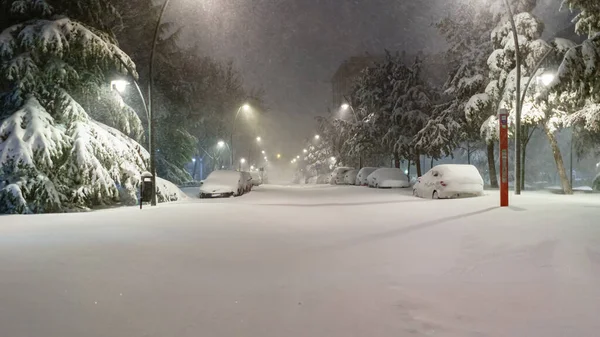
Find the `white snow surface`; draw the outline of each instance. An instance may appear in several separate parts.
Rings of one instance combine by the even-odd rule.
[[[600,195],[592,194],[565,196],[542,192],[527,192],[511,198],[512,207],[500,209],[497,191],[480,198],[435,201],[413,198],[408,190],[378,190],[352,186],[309,185],[290,187],[264,185],[242,198],[206,200],[195,199],[140,209],[133,207],[74,214],[56,214],[0,217],[0,336],[123,337],[160,336],[259,336],[263,337],[350,336],[443,336],[447,337],[484,336],[596,337],[600,328],[600,225],[598,218]]]

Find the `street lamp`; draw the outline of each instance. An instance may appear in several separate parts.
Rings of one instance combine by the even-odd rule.
[[[266,154],[265,150],[262,150],[261,152],[263,155]]]
[[[350,104],[346,103],[345,103],[341,105],[341,109],[343,110],[347,110],[349,109],[352,113],[354,117],[356,124],[358,124],[359,123],[358,118],[354,109]],[[358,156],[359,154],[359,169],[362,168],[362,155],[359,150]]]
[[[329,159],[331,159],[331,161],[335,162],[336,161],[336,157],[333,156]]]
[[[320,134],[319,136],[318,134],[313,137],[317,140],[321,139],[320,138]]]
[[[259,135],[257,138],[256,136],[256,141],[260,143],[261,142],[261,138]]]
[[[234,160],[234,135],[236,123],[237,120],[241,111],[243,110],[245,112],[250,112],[251,108],[249,104],[245,104],[241,106],[240,106],[237,111],[234,119],[232,125],[232,129],[230,137],[231,151],[231,161],[233,164]]]
[[[222,148],[225,144],[225,142],[223,141],[219,141],[217,144],[219,148]]]
[[[280,159],[281,158],[281,154],[278,153],[276,157],[278,158],[276,159]]]
[[[303,153],[307,153],[309,151],[307,149],[303,149]]]

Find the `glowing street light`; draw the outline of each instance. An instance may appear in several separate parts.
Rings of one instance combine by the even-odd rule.
[[[261,142],[261,138],[259,135],[257,138],[256,136],[256,141],[259,142]]]
[[[263,149],[261,152],[263,155],[266,154],[266,153]]]
[[[303,149],[303,153],[307,153],[309,151],[307,149]]]
[[[299,154],[296,158],[296,159],[300,159],[300,158]]]
[[[313,137],[317,140],[321,139],[320,138],[320,134],[319,136],[318,134]]]
[[[542,83],[544,86],[548,86],[549,85],[554,81],[555,77],[555,75],[551,73],[546,73],[538,77],[538,81]]]
[[[254,170],[256,168],[252,165],[250,168],[250,170]]]
[[[346,103],[345,103],[341,105],[341,107],[344,111],[345,110],[349,109],[350,105]]]
[[[336,157],[333,156],[329,159],[331,159],[331,161],[335,162],[336,161]]]
[[[246,162],[245,158],[241,158],[240,161],[240,163],[244,164]]]
[[[116,89],[119,93],[123,93],[126,91],[127,87],[129,84],[130,83],[124,80],[114,80],[112,81],[111,82],[111,88],[112,88]]]
[[[276,157],[278,158],[276,159],[280,159],[281,158],[281,154],[278,153]]]
[[[219,141],[217,144],[219,148],[221,148],[225,146],[225,142],[223,141]]]

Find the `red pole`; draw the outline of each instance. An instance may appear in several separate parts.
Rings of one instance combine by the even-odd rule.
[[[508,180],[508,113],[506,109],[500,109],[498,116],[499,120],[500,155],[500,205],[502,207],[509,207]]]

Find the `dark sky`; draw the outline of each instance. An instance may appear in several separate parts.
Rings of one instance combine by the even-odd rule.
[[[225,60],[232,60],[242,73],[246,84],[265,89],[270,112],[261,118],[260,124],[265,128],[262,132],[270,152],[282,152],[290,155],[300,150],[301,140],[314,134],[314,116],[327,114],[331,95],[330,79],[337,68],[346,58],[368,52],[372,54],[380,53],[385,49],[415,51],[441,51],[445,45],[432,24],[448,13],[450,4],[455,0],[172,0],[167,18],[185,26],[182,43],[198,44],[206,50],[206,54]],[[561,0],[539,0],[538,11],[549,26],[547,30],[555,29],[553,25],[565,26],[565,14],[561,15],[558,21],[555,17]],[[502,1],[498,0],[470,0],[475,1]]]

